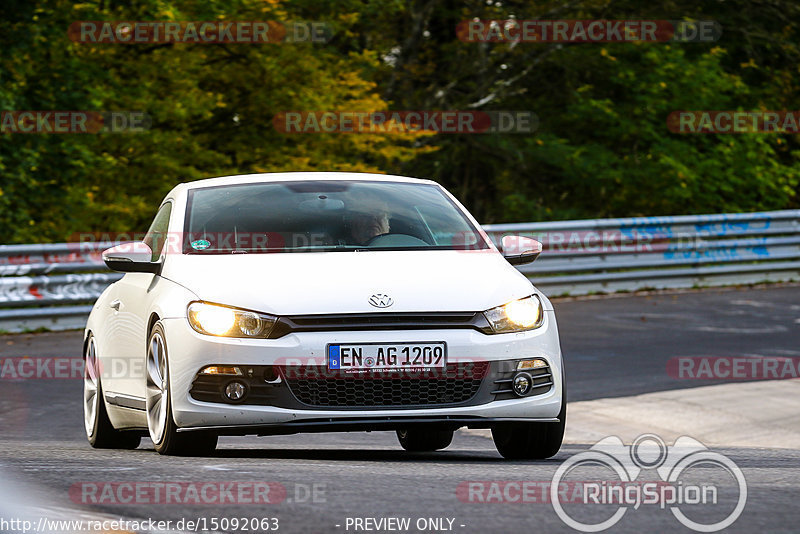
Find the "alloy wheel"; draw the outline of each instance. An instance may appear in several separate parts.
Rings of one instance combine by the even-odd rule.
[[[90,337],[87,346],[85,356],[84,383],[84,420],[87,437],[92,437],[94,433],[97,419],[100,400],[98,394],[99,374],[96,344],[94,338]]]
[[[149,433],[153,443],[160,443],[163,438],[166,425],[168,394],[168,373],[166,361],[166,351],[163,336],[157,330],[151,337],[148,349],[146,371],[146,407]]]

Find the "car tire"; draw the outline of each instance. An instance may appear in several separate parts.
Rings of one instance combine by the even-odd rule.
[[[148,341],[146,363],[146,408],[149,434],[157,452],[163,455],[188,456],[210,456],[216,448],[218,437],[215,433],[203,431],[179,432],[172,413],[171,400],[172,395],[170,386],[167,348],[163,326],[159,320],[152,329]]]
[[[91,446],[98,449],[136,449],[142,439],[138,431],[123,431],[115,429],[109,419],[105,403],[101,381],[101,375],[96,342],[91,333],[86,341],[86,346],[84,354],[84,422],[87,438]]]
[[[505,423],[492,427],[492,437],[498,452],[506,459],[512,460],[531,459],[544,459],[549,458],[557,454],[562,444],[566,422],[566,398],[565,395],[562,399],[562,406],[558,416],[559,422],[547,423]]]
[[[415,452],[430,452],[443,449],[450,445],[452,441],[454,432],[453,430],[442,430],[423,428],[409,428],[396,431],[399,443],[406,451]]]

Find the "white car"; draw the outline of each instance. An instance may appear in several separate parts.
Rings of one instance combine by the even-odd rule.
[[[566,417],[564,374],[555,315],[550,301],[511,265],[533,261],[541,251],[541,243],[524,237],[504,236],[501,254],[471,215],[452,195],[435,182],[388,175],[311,172],[221,177],[178,185],[165,197],[143,242],[121,244],[102,253],[107,266],[126,275],[103,292],[91,311],[85,331],[84,420],[89,443],[97,448],[135,448],[147,434],[161,454],[202,455],[213,452],[219,435],[264,435],[306,432],[396,430],[401,446],[410,451],[433,451],[448,447],[457,428],[490,428],[498,451],[506,458],[547,458],[560,450]]]

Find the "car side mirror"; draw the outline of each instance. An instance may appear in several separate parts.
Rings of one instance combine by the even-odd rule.
[[[144,242],[139,241],[121,244],[106,250],[102,254],[103,261],[112,270],[122,272],[159,273],[161,265],[159,262],[153,262],[152,257],[153,253],[150,247]]]
[[[502,239],[502,253],[506,260],[513,265],[519,265],[533,262],[539,255],[542,251],[543,247],[542,243],[534,239],[521,236],[504,236]]]

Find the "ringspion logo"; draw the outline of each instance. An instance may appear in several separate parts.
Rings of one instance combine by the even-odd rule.
[[[726,456],[710,450],[698,441],[687,436],[680,436],[672,446],[667,446],[663,439],[653,434],[642,434],[628,447],[616,436],[606,437],[587,450],[572,456],[559,466],[554,475],[550,487],[550,502],[560,519],[571,528],[583,532],[600,532],[618,524],[629,510],[635,511],[643,505],[656,505],[662,509],[668,509],[677,520],[686,527],[699,532],[716,532],[733,524],[743,512],[747,498],[747,484],[741,469]],[[582,481],[580,494],[582,499],[577,505],[567,507],[559,497],[559,489],[571,473],[577,473]],[[639,484],[628,484],[637,480],[643,472],[653,470],[657,473],[659,480],[646,480]],[[722,486],[714,482],[719,475],[730,477],[732,484]],[[599,481],[594,473],[611,471],[613,479]],[[588,518],[587,509],[591,507],[595,512],[598,506],[605,512]],[[696,483],[691,477],[692,469],[702,468]],[[699,507],[708,512],[700,518],[696,512]]]

